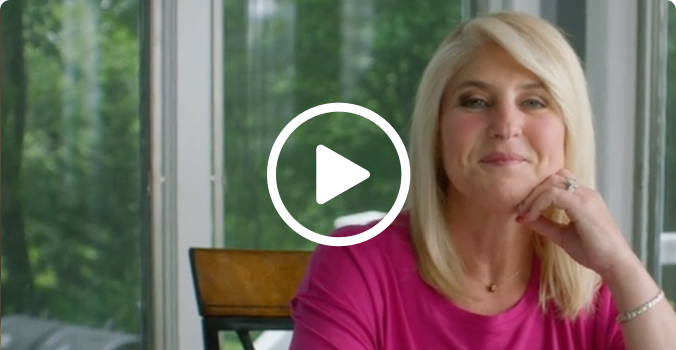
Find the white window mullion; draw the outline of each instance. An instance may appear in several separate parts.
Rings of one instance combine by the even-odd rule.
[[[637,34],[636,0],[619,3],[613,0],[596,0],[587,2],[586,71],[595,119],[595,127],[597,139],[597,176],[598,190],[604,198],[616,222],[629,241],[639,239],[633,234],[634,200],[634,160],[636,113],[636,80]]]
[[[661,236],[661,246],[660,261],[663,266],[668,265],[676,265],[676,232],[664,232]]]
[[[214,13],[214,0],[150,0],[151,30],[150,38],[151,52],[151,118],[153,225],[153,306],[153,338],[154,350],[185,350],[202,348],[202,334],[188,256],[189,247],[213,247],[215,207],[214,201],[219,200],[215,194],[216,186],[219,182],[215,175],[222,163],[214,161],[223,153],[215,152],[214,141],[221,135],[213,130],[222,123],[216,93],[222,92],[213,73],[218,70],[220,62],[215,62],[213,34],[215,28],[213,24],[218,15]]]
[[[152,279],[148,310],[151,314],[150,337],[149,343],[153,350],[160,349],[175,350],[178,342],[177,308],[177,292],[176,239],[177,235],[176,214],[176,190],[175,142],[175,116],[176,38],[176,5],[174,1],[151,0],[149,5],[150,15],[150,33],[147,37],[149,41],[150,65],[150,145],[151,151],[150,188],[152,221],[150,234],[152,248],[151,271]]]
[[[201,323],[198,313],[188,254],[189,247],[211,247],[213,236],[212,165],[212,51],[211,0],[191,0],[178,2],[177,37],[177,94],[176,98],[177,118],[176,156],[177,174],[177,211],[178,239],[177,243],[178,287],[178,318],[179,350],[189,350],[200,348],[202,341]]]
[[[211,66],[212,70],[211,74],[212,80],[211,85],[212,89],[211,94],[212,104],[211,125],[212,173],[212,190],[213,196],[212,200],[213,234],[213,245],[220,248],[225,246],[225,227],[224,220],[225,188],[224,137],[224,80],[224,53],[223,0],[211,0]]]

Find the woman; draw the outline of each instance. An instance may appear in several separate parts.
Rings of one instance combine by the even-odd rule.
[[[676,349],[676,315],[617,228],[594,185],[594,145],[591,110],[582,69],[572,49],[558,30],[537,17],[514,13],[499,13],[466,21],[450,34],[433,56],[422,78],[412,122],[410,151],[412,176],[409,208],[386,230],[368,242],[348,247],[318,246],[292,305],[295,328],[291,350],[499,349],[616,350]],[[369,227],[350,227],[338,230],[334,235],[347,236],[362,232]]]

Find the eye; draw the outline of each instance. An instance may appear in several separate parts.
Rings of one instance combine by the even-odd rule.
[[[465,98],[461,99],[461,106],[467,108],[484,108],[488,106],[488,102],[480,98],[472,97],[468,98]]]
[[[528,99],[522,103],[523,106],[528,109],[539,109],[544,108],[546,107],[545,103],[540,100],[536,99]]]

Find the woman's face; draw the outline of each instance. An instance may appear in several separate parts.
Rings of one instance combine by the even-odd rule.
[[[520,65],[505,51],[494,44],[484,46],[463,70],[447,85],[441,105],[440,126],[443,166],[450,181],[451,197],[460,195],[497,210],[512,209],[529,194],[531,190],[548,176],[564,167],[565,155],[564,147],[565,127],[562,119],[555,111],[552,99],[538,77]]]

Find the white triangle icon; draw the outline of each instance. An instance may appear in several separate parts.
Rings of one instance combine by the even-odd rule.
[[[318,204],[323,204],[365,180],[371,176],[369,172],[347,159],[337,153],[322,145],[318,145],[316,151],[316,199]]]

